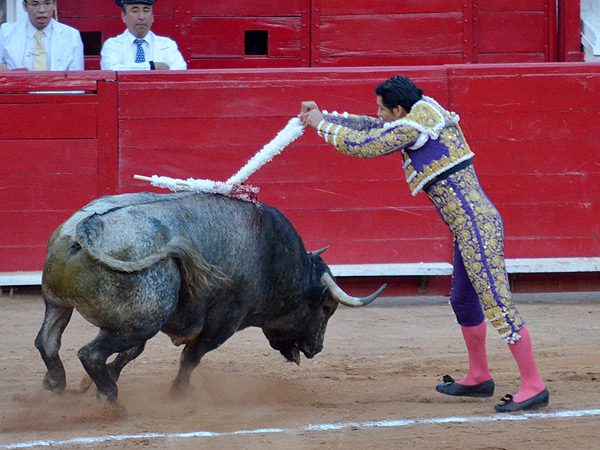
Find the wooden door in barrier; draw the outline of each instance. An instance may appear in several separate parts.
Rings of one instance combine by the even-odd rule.
[[[0,272],[29,271],[41,270],[45,256],[46,244],[52,232],[76,210],[100,195],[117,193],[117,121],[115,112],[117,105],[115,77],[102,78],[102,72],[70,74],[49,72],[35,75],[11,73],[0,76],[0,210]]]

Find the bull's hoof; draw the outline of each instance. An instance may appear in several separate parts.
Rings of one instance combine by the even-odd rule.
[[[117,405],[118,395],[117,390],[109,392],[104,392],[99,389],[98,389],[96,393],[96,397],[100,400],[103,401],[107,401],[112,405]]]
[[[43,387],[48,390],[57,393],[63,393],[66,387],[66,379],[54,380],[48,371],[46,373],[43,380]]]
[[[81,394],[82,393],[86,393],[90,388],[93,382],[91,378],[87,375],[84,375],[80,382],[80,386],[79,384]]]
[[[127,416],[127,410],[120,402],[116,401],[117,402],[111,403],[107,402],[99,403],[98,407],[99,409],[99,413],[103,420],[108,421],[125,419]]]
[[[195,387],[190,384],[178,384],[174,383],[171,387],[169,392],[171,397],[176,399],[180,399],[180,400],[185,398],[191,394],[196,391]]]

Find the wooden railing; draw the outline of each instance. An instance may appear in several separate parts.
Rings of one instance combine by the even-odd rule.
[[[600,65],[588,63],[515,65],[462,65],[384,68],[203,70],[174,73],[96,72],[31,74],[19,73],[2,74],[0,83],[0,272],[38,271],[42,268],[46,243],[52,231],[74,211],[99,195],[148,190],[150,185],[133,179],[134,174],[226,180],[296,115],[302,100],[314,100],[324,109],[369,114],[376,113],[373,86],[398,72],[406,74],[446,108],[458,112],[464,132],[476,156],[474,161],[483,186],[502,214],[506,225],[506,256],[510,259],[551,258],[600,258],[600,101]],[[451,262],[451,236],[424,194],[412,198],[405,183],[399,154],[366,160],[344,156],[310,130],[247,181],[261,188],[260,200],[282,209],[299,231],[309,250],[331,245],[325,259],[332,265],[371,265],[443,263]]]

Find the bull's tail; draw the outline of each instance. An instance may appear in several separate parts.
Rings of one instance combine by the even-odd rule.
[[[180,263],[180,271],[184,285],[186,289],[192,298],[200,298],[203,289],[213,290],[219,286],[230,283],[231,279],[216,266],[207,262],[188,240],[180,237],[171,240],[167,245],[167,256],[177,258]]]
[[[97,230],[94,226],[85,226],[84,223],[89,221],[95,216],[90,216],[76,228],[76,241],[90,258],[112,270],[119,272],[132,273],[144,271],[167,258],[174,258],[178,260],[181,275],[184,286],[192,298],[199,298],[203,290],[207,289],[212,290],[220,285],[229,283],[231,279],[216,266],[209,263],[204,259],[189,240],[182,237],[174,237],[159,251],[137,260],[120,260],[108,254],[93,243]]]

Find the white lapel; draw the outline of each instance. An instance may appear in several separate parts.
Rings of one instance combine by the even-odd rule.
[[[27,22],[30,18],[27,18],[16,23],[13,30],[12,35],[5,43],[6,52],[12,61],[13,67],[9,64],[9,68],[14,68],[21,67],[24,61],[24,56],[26,51],[27,35]]]
[[[51,56],[50,67],[53,71],[59,68],[62,70],[67,67],[66,61],[63,60],[69,47],[67,42],[65,44],[65,35],[63,30],[53,18],[49,26],[52,26],[51,47],[50,52]]]

